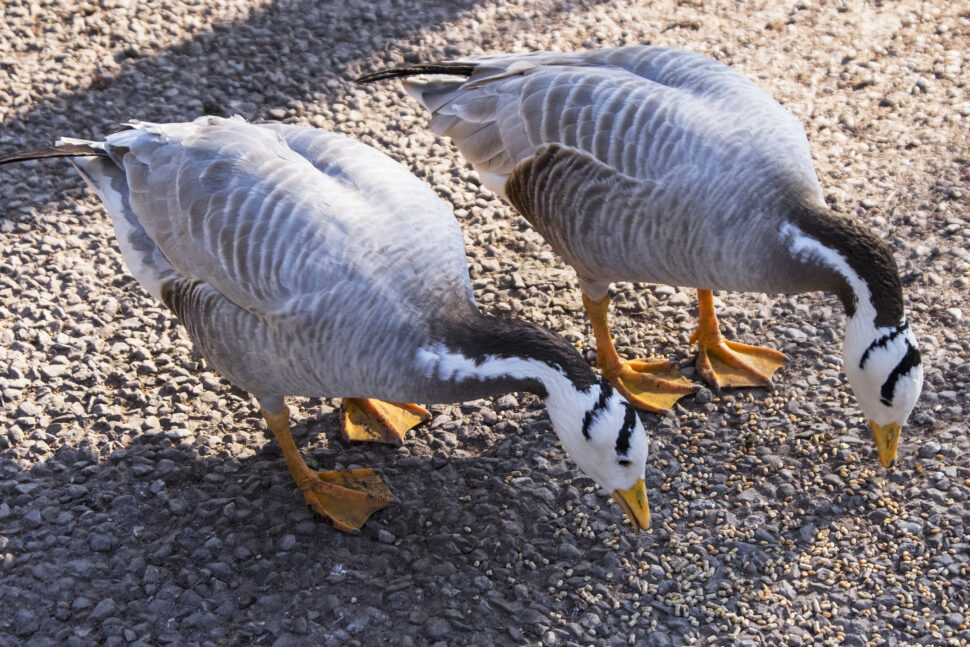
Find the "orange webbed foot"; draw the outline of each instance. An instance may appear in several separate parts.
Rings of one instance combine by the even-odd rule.
[[[289,471],[308,504],[317,513],[331,519],[336,529],[355,534],[373,513],[389,505],[394,499],[393,494],[373,469],[344,470],[321,472],[314,472],[306,464],[299,452],[292,437],[289,422],[289,409],[285,405],[278,411],[273,412],[261,411],[269,427],[279,443]]]
[[[787,357],[781,352],[772,349],[725,340],[721,334],[714,311],[713,292],[706,290],[698,290],[699,302],[699,318],[698,327],[691,337],[690,342],[698,345],[697,369],[702,378],[715,387],[756,387],[770,384],[773,373],[783,366]]]
[[[342,429],[345,440],[359,442],[374,442],[401,445],[407,431],[429,419],[431,415],[427,410],[415,404],[386,402],[374,399],[356,398],[348,398],[343,401],[342,422]]]
[[[373,469],[366,468],[355,470],[342,470],[308,473],[298,481],[298,485],[310,507],[317,513],[330,518],[336,528],[342,531],[357,534],[362,526],[373,513],[388,506],[394,499],[392,492]]]
[[[682,397],[695,391],[696,387],[665,359],[650,359],[620,360],[613,342],[608,323],[609,294],[596,301],[584,293],[582,302],[588,314],[596,341],[598,362],[605,378],[633,405],[651,412],[658,413],[668,410]]]
[[[670,409],[679,399],[696,391],[697,387],[681,374],[668,360],[660,359],[619,361],[618,370],[610,370],[603,368],[604,375],[610,382],[630,403],[639,408],[656,413],[660,413]]]

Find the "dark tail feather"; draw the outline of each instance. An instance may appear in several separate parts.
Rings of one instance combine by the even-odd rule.
[[[361,84],[396,78],[427,74],[443,74],[470,77],[477,66],[473,63],[449,62],[429,64],[417,64],[382,70],[360,76],[353,82]]]
[[[64,145],[38,148],[18,152],[0,156],[0,165],[11,163],[36,159],[71,157],[92,156],[107,156],[107,152],[88,144],[71,144],[62,144]]]

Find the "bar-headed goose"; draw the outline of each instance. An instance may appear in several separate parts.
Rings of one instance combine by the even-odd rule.
[[[379,151],[340,135],[304,127],[204,117],[190,123],[154,124],[137,122],[100,142],[61,140],[55,147],[1,157],[0,163],[42,157],[68,157],[107,206],[125,262],[139,282],[175,313],[202,354],[229,380],[255,395],[295,480],[309,504],[343,530],[355,530],[390,500],[390,491],[372,470],[313,473],[302,459],[292,439],[284,395],[373,399],[394,402],[453,402],[520,390],[540,394],[564,447],[587,474],[612,493],[637,529],[650,522],[643,478],[649,442],[634,409],[588,366],[576,350],[560,337],[534,324],[484,315],[478,309],[471,290],[461,230],[447,207],[428,186]],[[415,407],[373,402],[385,424],[364,422],[378,437],[399,434],[414,420]],[[397,414],[412,418],[401,425]]]
[[[651,375],[666,362],[619,361],[607,324],[608,288],[612,281],[645,281],[698,288],[699,325],[691,341],[699,344],[698,372],[713,385],[764,385],[785,359],[779,352],[724,340],[714,314],[712,289],[776,293],[826,290],[839,296],[848,315],[844,352],[845,371],[872,428],[882,463],[888,466],[896,456],[899,433],[918,397],[922,382],[920,354],[904,313],[901,285],[894,259],[886,244],[858,222],[829,211],[814,171],[805,133],[796,119],[752,82],[723,65],[694,53],[665,48],[635,46],[575,53],[537,53],[475,57],[447,63],[408,66],[365,75],[358,82],[423,75],[403,81],[408,92],[431,112],[434,133],[450,137],[480,174],[484,185],[507,198],[577,272],[604,374],[633,402],[647,409],[665,408],[684,388]]]

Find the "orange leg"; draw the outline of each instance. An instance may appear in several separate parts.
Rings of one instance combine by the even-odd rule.
[[[636,360],[623,361],[619,358],[611,337],[608,321],[609,294],[596,302],[583,294],[583,303],[589,317],[596,341],[598,362],[605,378],[628,400],[634,405],[652,412],[661,412],[670,408],[680,398],[695,391],[696,387],[676,370],[669,361],[664,359]]]
[[[395,403],[363,398],[346,398],[343,402],[343,434],[346,441],[376,442],[401,445],[407,431],[430,418],[431,414],[420,406],[408,403]]]
[[[691,343],[697,343],[698,347],[697,370],[704,380],[716,387],[728,386],[733,387],[764,386],[769,383],[774,372],[786,362],[785,355],[775,350],[728,341],[720,333],[714,309],[713,294],[711,290],[698,290],[699,304],[699,316],[698,327],[690,339]]]
[[[314,511],[331,519],[337,529],[356,534],[359,529],[373,513],[387,506],[392,500],[393,494],[376,473],[371,469],[313,472],[306,464],[298,452],[290,431],[288,407],[284,406],[279,412],[272,413],[262,410],[264,418],[279,443],[291,475],[310,506]]]

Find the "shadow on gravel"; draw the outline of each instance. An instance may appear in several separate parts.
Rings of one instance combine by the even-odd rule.
[[[553,492],[543,484],[549,472],[566,475],[571,467],[558,460],[530,480],[536,454],[554,449],[555,440],[542,419],[478,457],[407,456],[409,450],[370,445],[345,447],[336,439],[336,417],[328,413],[294,430],[304,450],[309,436],[327,433],[329,448],[307,453],[323,467],[332,467],[335,457],[379,468],[401,502],[375,515],[356,538],[341,533],[311,513],[302,502],[274,443],[255,434],[247,444],[258,452],[243,459],[203,455],[167,432],[142,435],[129,446],[101,459],[80,448],[63,447],[52,459],[36,464],[24,480],[6,473],[0,480],[4,599],[27,611],[0,625],[0,645],[15,644],[34,633],[53,638],[57,644],[112,644],[111,636],[139,637],[146,644],[327,644],[343,644],[355,637],[363,644],[395,644],[403,622],[433,640],[457,631],[469,639],[461,644],[495,644],[496,637],[532,642],[555,624],[548,608],[575,619],[590,607],[580,599],[552,600],[558,584],[581,585],[585,576],[626,578],[630,573],[616,555],[633,555],[641,539],[631,532],[620,532],[616,547],[598,544],[585,548],[575,535],[579,517],[554,513],[582,496],[571,484]],[[621,517],[620,509],[607,503],[597,515]],[[79,597],[74,582],[87,583]]]
[[[288,112],[313,115],[312,108],[304,110],[304,102],[331,104],[353,90],[351,81],[365,66],[421,60],[421,34],[445,31],[451,22],[464,13],[492,4],[475,0],[400,0],[392,13],[372,8],[369,3],[323,3],[313,0],[294,2],[279,1],[243,22],[212,25],[212,31],[144,58],[135,46],[120,43],[114,56],[122,71],[92,78],[86,90],[44,97],[26,113],[0,124],[0,141],[26,146],[49,142],[64,134],[86,137],[104,136],[129,119],[167,122],[189,120],[203,114],[239,114],[249,119],[283,119]],[[535,19],[543,21],[592,3],[587,0],[561,0]],[[485,43],[463,42],[444,48],[443,57],[455,57],[489,48]],[[523,18],[509,20],[513,28],[534,29],[536,24]]]
[[[462,438],[459,446],[482,450],[481,455],[462,458],[443,448],[431,455],[409,455],[417,446],[345,445],[337,440],[337,418],[332,412],[303,420],[293,429],[302,451],[321,468],[358,463],[378,468],[401,501],[374,516],[356,538],[337,531],[303,505],[275,444],[254,429],[246,445],[256,452],[243,458],[200,454],[200,446],[166,431],[138,436],[129,446],[102,457],[77,447],[66,447],[22,476],[0,473],[0,531],[4,600],[22,610],[12,622],[0,623],[0,645],[17,645],[34,633],[52,638],[54,644],[124,644],[108,640],[119,635],[136,644],[335,644],[397,644],[403,630],[419,638],[412,644],[434,644],[450,635],[462,637],[461,645],[534,644],[552,631],[558,643],[579,639],[593,616],[631,596],[662,617],[668,632],[688,631],[692,628],[664,596],[672,584],[661,567],[641,568],[642,560],[680,552],[682,539],[661,526],[636,536],[626,524],[592,541],[587,525],[620,523],[621,511],[602,496],[580,493],[584,479],[553,489],[550,480],[568,483],[574,468],[564,460],[543,416],[536,413],[520,432],[489,447],[480,437]],[[702,588],[713,592],[732,576],[768,582],[778,564],[797,564],[819,531],[842,516],[806,503],[812,522],[758,542],[730,541],[725,546],[736,558],[716,561]],[[745,504],[715,511],[704,523],[744,527],[749,510]],[[424,428],[416,432],[433,447],[446,432]],[[650,490],[660,519],[671,495]],[[685,569],[679,577],[699,576],[680,556]],[[318,436],[327,436],[328,445],[321,450]],[[708,560],[707,547],[694,547]],[[85,583],[80,596],[75,583]]]
[[[212,25],[212,31],[142,59],[136,44],[120,44],[114,58],[123,68],[115,75],[94,77],[83,92],[53,95],[36,104],[28,113],[3,125],[6,132],[45,141],[66,131],[90,135],[109,133],[120,123],[132,118],[159,121],[189,120],[205,112],[239,113],[249,118],[266,116],[271,108],[284,108],[328,92],[327,82],[351,76],[346,70],[363,53],[390,47],[394,41],[412,38],[432,24],[449,20],[477,3],[471,0],[445,1],[428,3],[417,0],[401,3],[398,16],[376,16],[365,6],[335,3],[322,7],[320,2],[305,0],[301,2],[277,2],[243,22]],[[418,20],[419,13],[431,18]]]

